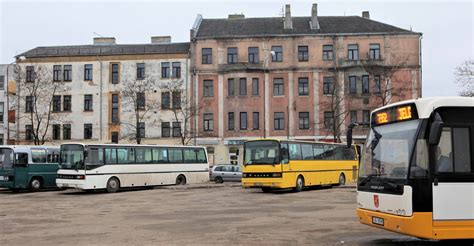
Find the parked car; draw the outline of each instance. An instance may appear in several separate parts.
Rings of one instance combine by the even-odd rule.
[[[240,182],[242,177],[242,169],[240,166],[227,164],[222,164],[224,165],[214,165],[211,170],[210,173],[210,180],[212,180],[217,183],[222,183],[225,181],[229,181]]]

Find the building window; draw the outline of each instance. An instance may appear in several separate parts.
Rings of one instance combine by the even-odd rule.
[[[176,109],[181,109],[181,91],[174,91],[172,92],[173,108]]]
[[[308,129],[309,129],[309,112],[300,112],[299,115],[299,129],[303,130]]]
[[[71,125],[69,124],[63,124],[63,140],[70,140],[71,138]]]
[[[349,93],[352,94],[356,94],[357,92],[357,83],[356,76],[349,76]]]
[[[257,78],[253,78],[252,81],[252,95],[257,96],[259,95],[259,79]]]
[[[234,112],[228,112],[228,130],[234,130],[234,125],[235,121],[234,116]]]
[[[228,80],[228,84],[227,88],[228,92],[228,96],[234,96],[235,94],[234,90],[235,86],[234,84],[234,80],[235,79],[231,78],[229,79]]]
[[[145,122],[139,122],[138,127],[138,138],[145,138]]]
[[[26,69],[26,82],[34,82],[35,80],[35,75],[34,66],[27,66]]]
[[[373,60],[379,60],[380,58],[380,44],[370,44],[369,47],[369,58]]]
[[[111,113],[112,111],[111,119],[112,117],[112,123],[114,124],[118,124],[119,122],[119,95],[117,94],[112,94],[112,108]]]
[[[275,78],[273,81],[273,95],[275,96],[279,96],[284,95],[284,83],[282,78]]]
[[[203,116],[204,131],[213,131],[214,127],[213,120],[213,114],[211,113],[205,113]]]
[[[118,132],[114,132],[116,131],[112,132],[111,133],[111,142],[117,144],[119,143],[119,136]]]
[[[259,128],[259,112],[253,112],[253,128],[254,130],[258,130]]]
[[[351,111],[350,112],[350,119],[351,123],[357,122],[357,111],[355,110]]]
[[[72,96],[70,95],[66,95],[64,96],[63,97],[63,111],[71,111],[72,103]]]
[[[87,81],[92,81],[93,79],[93,65],[91,64],[85,64],[84,67],[84,80]]]
[[[53,96],[53,107],[52,111],[54,112],[57,112],[61,111],[61,96]]]
[[[367,75],[363,75],[362,78],[362,93],[369,93],[369,76]]]
[[[236,47],[231,47],[227,48],[227,63],[230,64],[234,64],[238,62],[238,51]]]
[[[282,112],[275,112],[274,115],[274,130],[284,130],[285,126],[284,119],[284,113]]]
[[[173,137],[181,137],[181,123],[179,122],[173,122]]]
[[[175,78],[180,78],[181,76],[181,63],[179,62],[173,62],[172,65],[172,76]]]
[[[325,111],[324,114],[324,128],[329,130],[333,129],[334,119],[334,115],[332,111]]]
[[[162,137],[165,138],[165,137],[167,138],[171,136],[170,133],[170,123],[168,122],[162,122]]]
[[[334,87],[333,80],[335,79],[332,77],[324,77],[323,80],[323,93],[327,95],[333,93]]]
[[[333,45],[323,45],[323,60],[327,61],[329,60],[333,60]]]
[[[368,124],[370,120],[370,111],[368,110],[363,110],[363,123],[364,123]]]
[[[2,102],[0,102],[0,122],[4,122],[4,103]]]
[[[62,66],[60,65],[54,65],[53,68],[53,82],[60,82],[61,80]]]
[[[240,130],[247,130],[247,112],[240,112]]]
[[[212,64],[212,48],[202,48],[202,64]]]
[[[359,60],[359,58],[358,45],[356,44],[349,44],[348,47],[348,60]]]
[[[258,63],[259,61],[259,48],[257,47],[249,47],[248,50],[248,62],[251,63]]]
[[[0,76],[0,90],[4,90],[5,86],[4,87],[5,83],[5,76]]]
[[[112,84],[118,84],[119,82],[119,64],[117,63],[112,63],[111,66],[111,80]]]
[[[240,78],[239,83],[239,95],[242,96],[246,96],[247,94],[247,82],[246,78]]]
[[[26,96],[25,101],[26,99],[25,106],[25,112],[33,112],[34,104],[34,96]]]
[[[376,75],[375,77],[374,75],[375,91],[373,92],[377,93],[381,93],[381,87],[380,80],[380,76]]]
[[[33,126],[31,125],[25,125],[25,140],[33,140]]]
[[[54,124],[53,127],[53,138],[52,136],[53,140],[60,140],[60,125],[58,124]]]
[[[308,46],[298,46],[298,60],[301,62],[308,61]]]
[[[204,80],[203,85],[204,83],[203,90],[203,96],[206,97],[213,97],[213,80]]]
[[[162,92],[161,95],[161,108],[164,109],[170,109],[171,107],[171,103],[170,92]]]
[[[282,46],[272,46],[272,62],[282,62],[283,58],[283,51]]]
[[[64,65],[63,76],[64,81],[72,81],[72,65]]]
[[[136,94],[137,100],[137,109],[141,109],[139,110],[145,109],[146,101],[145,93],[141,92],[139,92]]]
[[[84,139],[92,139],[92,124],[84,124]]]
[[[93,111],[93,95],[91,94],[88,94],[84,95],[84,111]]]
[[[4,134],[0,134],[0,145],[4,145]]]
[[[302,78],[298,78],[298,93],[300,96],[304,96],[309,95],[309,87],[308,78],[306,77]]]
[[[161,77],[164,78],[169,78],[170,76],[170,66],[169,62],[162,62],[161,65]]]
[[[145,63],[138,63],[136,64],[137,70],[137,79],[140,80],[145,78]]]

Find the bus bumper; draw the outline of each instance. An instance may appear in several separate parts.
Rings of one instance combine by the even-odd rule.
[[[89,188],[88,188],[85,180],[81,180],[63,179],[56,179],[56,185],[60,188],[66,188],[85,189],[91,189]]]
[[[15,188],[14,185],[14,181],[7,181],[3,180],[1,181],[0,182],[0,188],[6,188],[11,189]]]
[[[243,188],[263,188],[263,187],[276,189],[289,188],[285,186],[282,178],[242,178],[242,184]]]

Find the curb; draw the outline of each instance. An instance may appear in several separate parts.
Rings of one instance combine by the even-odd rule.
[[[236,187],[242,187],[240,182],[236,184],[223,184],[225,185],[219,184],[211,184],[193,185],[175,186],[165,186],[159,188],[170,189],[178,190],[185,189],[208,189],[217,188]]]

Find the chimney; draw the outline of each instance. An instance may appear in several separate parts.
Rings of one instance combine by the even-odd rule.
[[[171,42],[171,36],[152,36],[151,39],[151,43],[154,44],[170,44]]]
[[[291,13],[290,4],[286,4],[285,7],[284,25],[284,29],[292,29],[292,24]]]
[[[93,44],[96,45],[115,45],[116,43],[116,39],[113,37],[95,37],[93,40]]]
[[[243,14],[229,14],[228,17],[229,20],[241,19],[245,19],[245,15]]]
[[[370,15],[369,11],[363,11],[362,13],[362,17],[368,19],[370,19]]]
[[[320,27],[318,19],[317,9],[317,5],[316,3],[312,5],[311,16],[310,26],[312,30],[316,30],[320,29]]]

